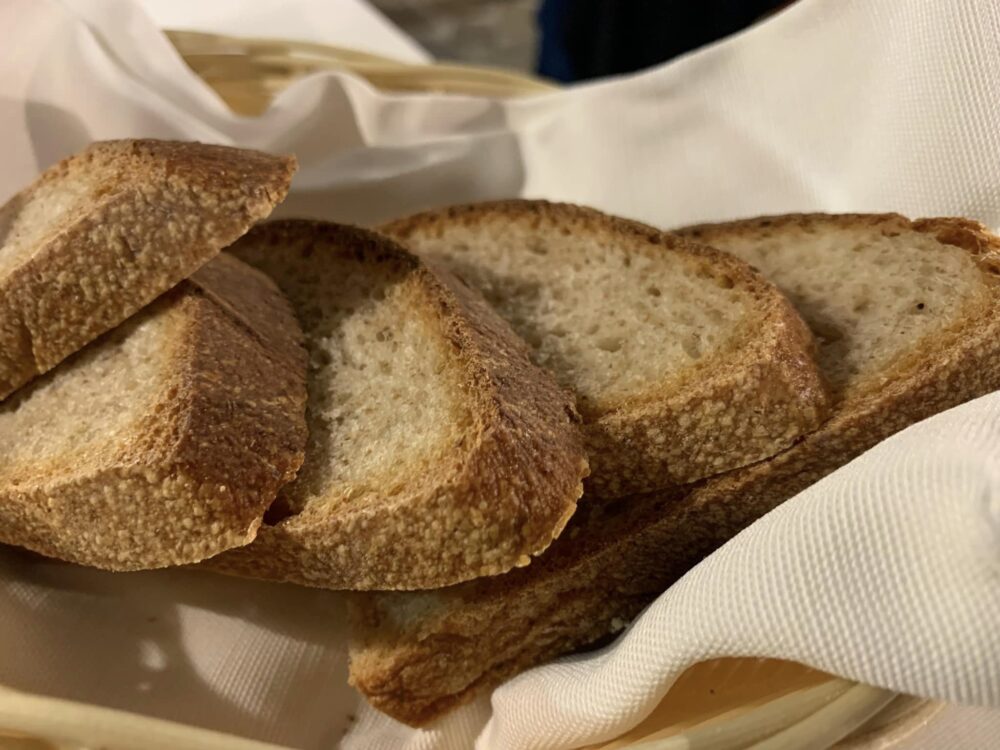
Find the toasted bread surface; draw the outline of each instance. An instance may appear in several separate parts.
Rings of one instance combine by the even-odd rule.
[[[791,215],[682,230],[754,262],[791,295],[820,335],[821,355],[836,400],[830,420],[776,457],[673,492],[651,493],[604,506],[586,503],[551,549],[526,569],[433,592],[358,595],[352,602],[356,636],[351,651],[351,679],[374,706],[409,724],[421,725],[522,670],[615,633],[685,571],[761,515],[892,434],[923,418],[1000,387],[1000,321],[994,313],[1000,297],[1000,241],[975,222],[951,218],[910,221],[896,215]],[[854,274],[851,264],[869,265],[869,274]],[[877,284],[866,291],[857,286],[867,278]],[[841,286],[833,272],[845,268]],[[911,316],[930,316],[915,324]]]
[[[293,312],[268,278],[237,260],[223,254],[117,328],[109,332],[0,405],[0,540],[65,560],[112,570],[132,570],[195,562],[252,540],[280,485],[292,479],[305,457],[305,354]]]
[[[827,409],[827,394],[813,359],[813,337],[787,300],[770,284],[742,262],[703,245],[582,207],[538,201],[512,201],[456,207],[403,219],[383,228],[419,254],[442,263],[477,289],[531,346],[534,359],[577,395],[593,470],[587,484],[588,496],[615,497],[688,483],[774,454],[819,424]]]
[[[37,181],[0,208],[0,400],[136,312],[214,257],[284,198],[296,165],[293,158],[219,146],[152,140],[101,141],[46,170]]]
[[[233,246],[234,253],[271,275],[289,297],[303,325],[310,355],[309,440],[306,462],[297,480],[282,491],[278,505],[252,545],[217,557],[211,565],[227,572],[331,588],[423,589],[508,570],[548,547],[573,512],[588,468],[572,397],[530,361],[525,346],[473,290],[444,272],[435,272],[389,239],[365,230],[316,222],[290,221],[262,224]]]

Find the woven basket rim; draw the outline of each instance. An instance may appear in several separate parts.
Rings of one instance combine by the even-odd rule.
[[[558,90],[555,84],[533,76],[503,69],[449,62],[410,63],[363,51],[314,42],[264,37],[246,37],[181,29],[166,29],[165,34],[189,67],[212,87],[234,112],[245,115],[260,115],[266,110],[274,96],[298,78],[321,71],[347,72],[364,79],[379,90],[397,92],[418,92],[502,98],[511,98],[543,94]]]

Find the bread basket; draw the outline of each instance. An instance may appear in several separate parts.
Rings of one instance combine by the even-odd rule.
[[[888,748],[925,725],[942,705],[895,695],[790,663],[753,659],[727,659],[696,665],[682,676],[655,712],[622,738],[594,747],[669,750],[678,748],[726,750],[760,742],[771,748],[820,747]],[[208,83],[234,112],[248,117],[262,114],[276,95],[297,78],[320,71],[339,71],[355,74],[382,90],[501,97],[529,96],[555,90],[553,84],[528,76],[494,69],[443,64],[411,65],[363,52],[317,44],[276,39],[241,38],[172,29],[166,33],[188,65]],[[108,708],[42,696],[0,687],[0,747],[38,750],[100,747],[109,750],[196,748],[207,750],[263,750],[277,746]]]

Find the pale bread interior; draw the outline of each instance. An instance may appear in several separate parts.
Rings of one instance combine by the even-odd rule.
[[[652,389],[667,391],[701,362],[743,342],[744,322],[753,306],[752,296],[702,258],[643,246],[626,236],[535,229],[531,224],[504,217],[478,219],[474,226],[454,222],[439,232],[418,230],[406,235],[406,243],[416,251],[439,260],[481,292],[533,350],[536,363],[552,371],[560,383],[577,394],[579,407],[584,416],[596,417],[630,399],[641,398]]]
[[[410,274],[410,269],[396,262],[361,261],[338,248],[319,246],[301,255],[303,240],[289,238],[281,251],[242,243],[238,255],[270,275],[291,301],[304,331],[309,360],[307,421],[310,429],[305,462],[296,480],[282,489],[280,499],[286,512],[314,511],[328,513],[343,505],[392,497],[444,467],[454,465],[472,420],[461,371],[451,344],[444,336],[422,288]]]
[[[819,340],[819,363],[832,388],[844,394],[854,392],[885,372],[898,355],[913,351],[924,337],[961,322],[970,306],[983,306],[989,291],[983,274],[967,250],[937,241],[933,236],[910,230],[886,234],[863,227],[847,227],[826,223],[803,226],[783,226],[772,231],[761,229],[757,234],[723,233],[708,235],[705,241],[746,261],[757,268],[788,296]]]
[[[108,183],[108,166],[88,158],[85,171],[77,160],[71,163],[72,177],[42,181],[34,187],[30,200],[24,201],[16,199],[8,203],[0,214],[0,281],[30,257],[46,238],[57,233],[93,209],[95,200],[99,200],[98,192]]]
[[[182,338],[175,334],[182,311],[178,306],[155,305],[100,339],[0,405],[0,476],[14,476],[22,469],[38,476],[49,462],[63,471],[79,469],[103,457],[108,457],[136,432],[136,424],[148,414],[154,400],[163,396],[162,385],[169,374],[162,363],[175,361],[174,351]]]

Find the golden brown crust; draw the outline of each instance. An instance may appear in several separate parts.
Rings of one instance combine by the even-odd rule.
[[[62,183],[79,186],[101,174],[101,182],[86,188],[86,207],[49,227],[20,261],[0,276],[0,400],[118,324],[211,259],[285,198],[295,166],[294,158],[211,145],[150,140],[102,141],[50,168],[36,182],[0,208],[0,241],[5,242],[3,227],[35,200],[37,191]]]
[[[195,562],[251,540],[279,487],[293,477],[303,461],[305,441],[305,357],[300,330],[287,303],[266,276],[224,254],[170,291],[128,323],[129,335],[143,335],[137,323],[155,316],[170,316],[173,357],[161,365],[166,375],[152,387],[159,388],[122,443],[64,465],[33,473],[24,465],[10,474],[0,469],[0,541],[22,546],[52,557],[111,570],[135,570]],[[87,367],[88,361],[77,356],[52,373],[54,377],[66,368]],[[14,398],[29,398],[36,387],[34,383]]]
[[[753,312],[744,325],[754,333],[743,337],[746,342],[738,351],[723,352],[689,367],[685,378],[650,384],[643,394],[619,401],[596,404],[580,403],[592,472],[586,484],[587,496],[612,498],[684,484],[765,458],[789,446],[796,438],[818,426],[828,412],[828,393],[813,358],[813,336],[792,306],[775,287],[735,257],[647,226],[576,205],[519,200],[459,206],[419,214],[390,223],[383,230],[405,242],[419,233],[439,237],[452,225],[474,226],[498,218],[527,223],[532,231],[601,238],[607,246],[627,247],[630,253],[653,255],[670,252],[685,256],[708,281],[738,287],[753,299]]]
[[[411,312],[430,316],[450,343],[463,369],[466,386],[462,397],[470,400],[474,419],[464,453],[457,451],[456,464],[412,479],[401,494],[368,502],[302,512],[262,528],[254,544],[212,559],[211,566],[222,571],[329,588],[354,589],[406,589],[435,587],[508,570],[548,547],[573,513],[588,467],[572,398],[530,362],[523,344],[471,289],[438,268],[434,272],[389,239],[365,230],[315,222],[289,221],[264,224],[252,231],[235,249],[263,242],[275,253],[291,238],[308,238],[313,252],[349,253],[365,264],[395,263],[424,292],[425,310]],[[310,262],[290,256],[288,263]]]
[[[928,219],[911,223],[899,216],[816,216],[771,217],[712,228],[711,232],[750,231],[762,222],[829,222],[912,228],[970,251],[978,260],[992,289],[991,302],[962,323],[961,331],[947,331],[896,362],[878,387],[843,401],[825,425],[776,457],[701,483],[687,492],[655,493],[624,500],[605,508],[585,503],[555,545],[527,569],[429,594],[358,595],[352,602],[356,639],[351,650],[351,680],[377,708],[409,724],[422,725],[520,671],[614,633],[687,570],[754,520],[890,435],[928,416],[1000,388],[1000,319],[994,314],[1000,291],[995,269],[1000,268],[1000,241],[980,225],[961,219]],[[417,599],[426,596],[420,614]]]

